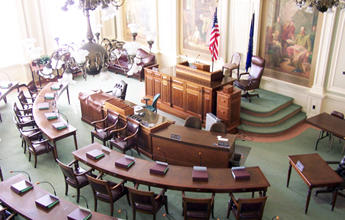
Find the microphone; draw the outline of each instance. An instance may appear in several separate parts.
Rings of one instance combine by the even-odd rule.
[[[4,71],[1,72],[3,73],[7,76],[9,80],[9,84],[6,86],[10,87],[14,84],[12,83],[10,78],[8,74]]]
[[[69,123],[67,116],[60,112],[58,108],[57,109],[57,113],[62,116],[63,116],[63,118],[66,122],[68,127]]]
[[[200,53],[195,59],[194,63],[196,63],[197,59],[200,55]]]
[[[87,209],[89,209],[88,203],[85,197],[81,195],[78,196],[81,197],[85,200],[85,201]],[[77,197],[77,195],[72,195],[72,197]]]
[[[54,187],[50,182],[46,181],[43,181],[35,183],[38,185],[41,183],[47,183],[53,188],[54,194],[56,197],[56,192]]]
[[[158,146],[157,150],[163,153],[165,158],[165,162],[167,163],[167,159],[166,155],[163,151],[162,152]]]
[[[202,161],[201,152],[199,152],[199,156],[200,166],[202,166]]]
[[[271,219],[273,220],[276,219],[280,219],[279,216],[275,216]]]
[[[16,172],[25,173],[26,173],[30,182],[31,182],[31,178],[29,174],[30,173],[28,173],[25,171],[12,171],[11,169],[10,173]]]
[[[123,211],[127,212],[126,213],[126,220],[128,220],[128,214],[126,209],[121,209],[117,212],[121,213]]]

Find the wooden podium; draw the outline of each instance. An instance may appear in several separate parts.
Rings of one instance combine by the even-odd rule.
[[[196,68],[193,68],[193,66],[189,66],[188,60],[184,62],[178,63],[176,66],[176,76],[179,78],[189,80],[195,82],[200,82],[205,81],[212,82],[210,81],[220,80],[223,78],[223,74],[221,70],[216,71],[214,72],[210,72],[210,65],[199,63],[195,63],[191,64]]]

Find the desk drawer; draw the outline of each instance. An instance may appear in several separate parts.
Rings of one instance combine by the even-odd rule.
[[[219,105],[217,105],[217,117],[228,118],[229,118],[229,108],[224,107]]]
[[[217,99],[217,105],[219,105],[224,107],[228,107],[229,103],[229,97],[218,94]]]

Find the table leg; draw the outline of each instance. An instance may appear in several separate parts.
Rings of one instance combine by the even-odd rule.
[[[337,187],[333,193],[332,209],[333,212],[335,204],[337,197],[338,191]]]
[[[55,141],[51,141],[53,142],[54,149],[54,153],[56,157],[57,160],[58,158],[58,156],[56,142]]]
[[[3,99],[6,104],[7,104],[7,99],[5,95]]]
[[[289,187],[289,183],[291,174],[291,170],[292,166],[290,161],[289,163],[289,166],[287,180],[287,187]]]
[[[307,214],[307,212],[310,200],[311,194],[312,189],[310,188],[308,191],[307,199],[306,203],[305,214]]]
[[[74,133],[73,137],[74,135],[75,148],[77,151],[78,149],[77,142],[76,133]]]
[[[66,90],[67,88],[67,92],[68,102],[70,105],[70,100],[69,91],[68,84]]]

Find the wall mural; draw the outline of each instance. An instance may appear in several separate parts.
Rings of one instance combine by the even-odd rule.
[[[265,76],[267,76],[304,86],[308,86],[311,73],[310,70],[312,59],[315,57],[313,53],[315,43],[315,35],[317,27],[318,12],[317,11],[311,14],[297,8],[294,0],[276,0],[270,2],[275,3],[268,7],[270,7],[266,25],[266,32],[264,52],[265,58],[266,59]]]
[[[183,27],[182,34],[182,50],[186,50],[197,51],[205,54],[210,55],[208,47],[212,27],[215,8],[217,4],[215,0],[182,0],[182,6],[183,10],[181,22],[182,21],[181,27]]]

